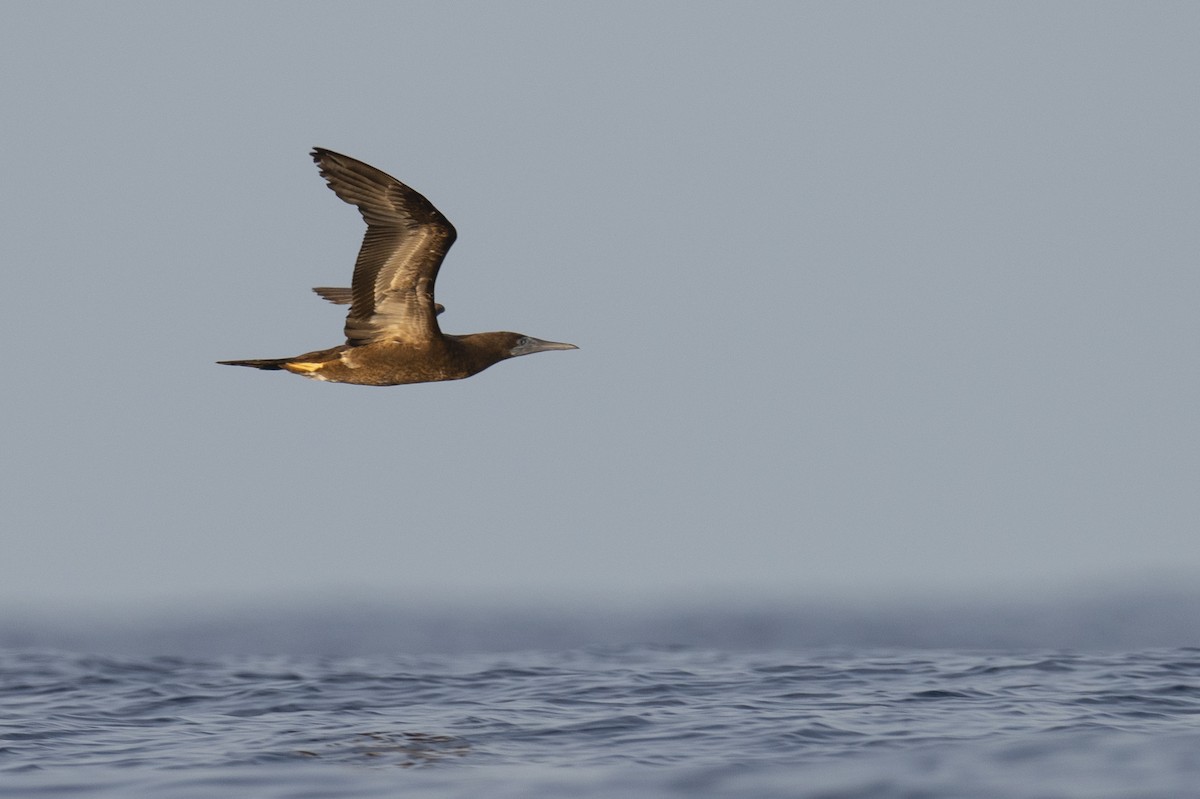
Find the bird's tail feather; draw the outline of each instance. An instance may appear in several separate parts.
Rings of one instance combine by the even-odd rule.
[[[218,364],[251,367],[266,370],[280,370],[284,368],[284,364],[288,363],[292,359],[286,358],[278,359],[254,359],[225,361],[217,362]]]

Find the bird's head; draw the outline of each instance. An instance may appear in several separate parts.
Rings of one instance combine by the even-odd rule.
[[[577,349],[577,345],[543,340],[517,333],[506,333],[507,338],[505,345],[507,349],[508,357],[514,357],[552,350],[566,350]]]

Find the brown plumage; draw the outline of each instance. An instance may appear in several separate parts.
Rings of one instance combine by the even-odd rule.
[[[425,197],[394,178],[360,161],[317,147],[311,153],[328,185],[341,199],[358,207],[368,227],[356,262],[350,288],[314,287],[314,292],[335,304],[350,304],[344,329],[346,344],[289,358],[223,361],[218,363],[272,370],[283,370],[324,381],[380,386],[459,379],[471,376],[504,359],[543,351],[576,349],[575,345],[541,340],[509,331],[450,336],[441,332],[436,318],[445,308],[434,301],[434,284],[443,259],[457,236],[454,227]]]

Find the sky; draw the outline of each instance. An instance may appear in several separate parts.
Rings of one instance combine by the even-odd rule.
[[[0,425],[0,607],[139,608],[285,599],[440,597],[627,603],[669,596],[887,597],[928,592],[1017,596],[1078,585],[1123,587],[1200,577],[1200,313],[1200,103],[1200,6],[1190,3],[275,3],[12,3],[0,28],[0,140],[3,144],[0,326],[7,346]],[[214,364],[215,360],[288,356],[340,344],[344,309],[321,302],[309,287],[347,284],[364,226],[324,185],[307,153],[315,145],[343,152],[397,176],[433,201],[460,232],[437,281],[445,332],[512,330],[581,347],[503,363],[466,381],[382,388],[330,384]]]

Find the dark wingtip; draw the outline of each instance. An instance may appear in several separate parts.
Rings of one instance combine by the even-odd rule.
[[[322,298],[332,303],[340,305],[351,304],[353,298],[352,289],[340,287],[313,287],[312,291]]]
[[[323,162],[330,157],[345,157],[331,150],[320,147],[313,147],[310,154],[313,160],[319,167],[323,167]]]

